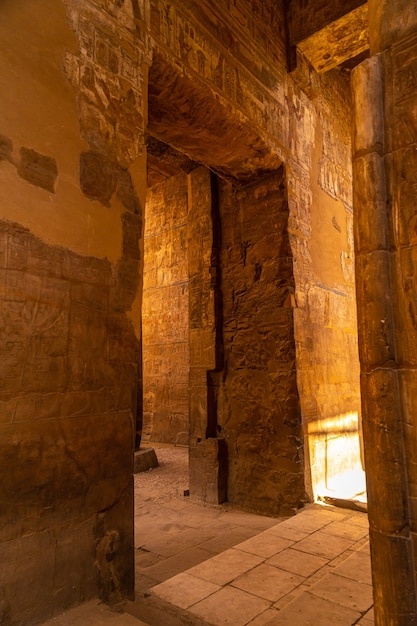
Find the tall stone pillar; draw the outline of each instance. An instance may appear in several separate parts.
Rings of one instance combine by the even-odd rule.
[[[377,626],[417,624],[415,543],[417,536],[417,466],[416,462],[417,396],[417,208],[416,203],[417,157],[417,5],[406,1],[369,0],[369,19],[371,58],[353,71],[352,80],[355,104],[354,155],[354,210],[356,222],[355,233],[360,355],[361,361],[365,456],[367,473],[372,562],[375,600],[375,622]]]
[[[192,499],[217,504],[226,500],[227,483],[224,439],[217,437],[217,400],[220,384],[222,363],[219,327],[219,309],[218,254],[216,242],[219,227],[216,223],[216,207],[215,186],[212,175],[208,169],[200,167],[189,175],[188,242],[189,298],[190,390],[189,410],[190,422],[189,466],[190,476],[190,495]]]

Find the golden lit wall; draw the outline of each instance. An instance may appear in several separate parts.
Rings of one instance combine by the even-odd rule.
[[[156,185],[148,191],[145,214],[144,271],[143,306],[142,312],[143,396],[143,441],[188,445],[189,425],[188,411],[189,359],[188,330],[188,290],[187,219],[188,207],[187,174],[180,174]]]

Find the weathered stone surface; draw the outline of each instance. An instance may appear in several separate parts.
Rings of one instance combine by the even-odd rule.
[[[22,147],[20,151],[20,161],[17,170],[20,176],[32,184],[43,188],[51,192],[55,192],[55,184],[58,173],[57,163],[53,157],[43,155],[32,149],[28,148]]]
[[[220,192],[220,210],[223,230],[222,243],[222,281],[224,330],[225,378],[219,425],[227,445],[229,473],[228,490],[229,500],[242,506],[274,514],[289,514],[304,501],[304,486],[300,407],[295,372],[295,347],[291,296],[294,289],[291,253],[287,228],[288,218],[284,171],[280,170],[250,187],[234,188],[222,184]]]
[[[361,366],[361,380],[365,458],[368,475],[367,482],[369,499],[368,508],[370,523],[376,625],[415,623],[416,592],[414,578],[415,563],[412,551],[412,540],[415,469],[414,453],[415,425],[410,413],[410,403],[406,400],[416,370],[407,370],[410,344],[415,340],[415,326],[412,320],[413,272],[410,251],[413,247],[410,223],[410,196],[406,193],[403,203],[393,188],[401,189],[403,181],[407,181],[406,166],[398,168],[399,160],[410,165],[412,161],[406,153],[410,142],[398,144],[395,108],[398,101],[400,111],[409,91],[409,83],[398,83],[393,73],[393,53],[384,53],[370,59],[354,71],[353,87],[355,91],[356,119],[354,180],[357,217],[355,236],[358,253],[356,268]],[[377,24],[381,14],[390,22],[387,6],[370,3],[370,14]],[[407,42],[405,59],[416,57],[416,46]],[[385,156],[394,146],[398,149],[394,158]],[[398,89],[383,89],[382,79],[386,87],[396,82]],[[369,225],[378,221],[377,233],[373,233]],[[364,115],[373,121],[367,125]],[[390,508],[383,506],[389,499]],[[399,31],[404,24],[399,21]]]
[[[212,438],[200,439],[196,437],[190,437],[190,455],[189,459],[190,469],[190,495],[192,500],[206,502],[212,504],[218,504],[227,500],[227,465],[228,461],[227,454],[227,448],[223,439]]]
[[[415,591],[413,582],[414,574],[410,567],[412,552],[412,544],[409,538],[404,535],[387,535],[370,528],[371,557],[372,561],[375,624],[383,626],[388,625],[392,619],[391,615],[395,615],[395,622],[400,626],[406,626],[415,624],[415,616],[414,603]],[[392,572],[396,572],[402,581],[402,585],[397,585],[393,579]],[[386,598],[390,598],[389,608],[386,605]],[[410,607],[407,612],[404,607]]]
[[[387,278],[390,274],[390,254],[382,249],[371,253],[359,255],[356,260],[358,282],[357,289],[358,300],[361,304],[357,314],[363,340],[360,347],[360,356],[362,368],[366,373],[374,367],[389,367],[393,366],[395,359],[394,329],[392,315],[392,303],[386,291]]]
[[[12,155],[13,148],[13,144],[11,140],[7,137],[6,137],[2,135],[0,137],[0,160],[10,160]]]
[[[390,233],[387,229],[387,200],[385,182],[385,167],[383,158],[376,151],[362,157],[355,158],[353,175],[355,180],[354,197],[354,204],[356,208],[354,227],[361,232],[356,234],[357,243],[356,254],[365,254],[379,250],[388,250],[390,237]],[[372,205],[372,211],[368,209]]]
[[[193,160],[204,163],[211,169],[231,178],[244,179],[253,179],[255,172],[270,171],[278,167],[282,160],[266,146],[260,137],[256,135],[248,124],[229,113],[205,84],[197,84],[177,71],[160,55],[155,53],[149,76],[149,132],[162,141],[182,150]]]
[[[133,581],[130,565],[132,521],[123,502],[132,497],[131,475],[133,443],[132,397],[136,391],[137,348],[133,328],[122,312],[117,313],[109,308],[111,268],[107,261],[80,257],[69,251],[48,246],[23,229],[1,221],[0,230],[5,253],[1,270],[7,290],[1,293],[1,386],[0,399],[2,410],[0,445],[3,483],[0,499],[0,533],[5,561],[16,563],[15,576],[2,579],[10,623],[29,623],[51,613],[55,606],[66,607],[99,593],[105,598],[114,599],[106,576],[116,576],[119,597],[131,592]],[[102,582],[98,583],[98,572],[94,562],[95,542],[104,540],[97,525],[99,516],[105,526],[121,537],[111,554],[117,574],[102,572]],[[33,546],[32,554],[20,543],[21,537],[31,534]],[[35,556],[37,550],[51,555],[52,562]],[[25,593],[30,580],[33,596]],[[35,582],[38,578],[43,581],[42,592]],[[17,582],[25,571],[26,582]],[[39,577],[45,566],[50,571]],[[13,559],[7,550],[15,550]]]
[[[216,346],[222,340],[217,332],[216,293],[218,286],[214,280],[212,272],[215,268],[214,244],[216,236],[213,212],[219,209],[213,205],[210,171],[200,168],[191,174],[190,179],[188,228],[189,310],[190,386],[190,435],[204,441],[208,436],[217,437],[217,431],[208,433],[208,425],[217,422],[217,412],[211,413],[214,408],[209,401],[209,383],[208,372],[215,370],[218,365],[221,369],[223,365],[216,362]]]
[[[345,15],[366,4],[366,0],[336,0],[331,4],[323,0],[291,0],[287,9],[288,26],[289,24],[290,45],[296,45],[301,41],[305,40],[311,35],[338,20]]]
[[[142,345],[143,361],[143,439],[156,442],[188,445],[189,423],[188,393],[189,381],[188,309],[188,241],[187,234],[188,188],[186,174],[180,174],[148,190],[145,221],[144,283],[142,317],[143,341]]]
[[[98,200],[107,206],[113,194],[116,190],[120,166],[116,163],[111,161],[98,152],[89,151],[81,153],[80,158],[80,182],[81,188],[87,197]]]
[[[361,55],[369,49],[368,28],[368,10],[367,3],[365,2],[349,12],[345,9],[347,13],[325,25],[313,34],[299,41],[297,45],[313,66],[319,72],[325,72]],[[331,8],[335,8],[332,3]]]
[[[379,57],[373,57],[362,64],[359,70],[352,73],[352,89],[354,101],[354,127],[353,131],[354,143],[353,147],[357,156],[362,152],[371,152],[382,153],[384,141],[384,129],[383,110],[381,106],[382,92],[383,85],[382,68]]]
[[[188,182],[197,209],[189,225],[190,358],[193,364],[189,405],[195,431],[195,478],[205,498],[219,499],[227,475],[230,499],[244,507],[288,513],[303,500],[305,483],[328,478],[355,457],[351,449],[338,464],[328,451],[360,431],[353,276],[350,111],[347,71],[319,76],[304,58],[293,76],[286,75],[286,8],[304,7],[312,19],[298,22],[307,28],[364,2],[241,0],[236,2],[187,0],[113,1],[38,0],[35,8],[29,3],[2,3],[0,64],[1,102],[0,181],[2,217],[27,226],[41,238],[8,223],[0,236],[1,312],[5,326],[1,372],[0,420],[7,462],[15,468],[15,479],[7,482],[7,503],[18,522],[7,519],[8,532],[32,533],[6,542],[2,562],[7,564],[7,588],[0,591],[3,620],[32,623],[59,606],[63,608],[101,590],[102,597],[117,600],[132,589],[131,470],[135,407],[143,252],[141,214],[145,189],[145,121],[147,117],[147,64],[150,68],[149,130],[157,136],[236,184],[220,183],[223,223],[219,226],[215,178],[205,170],[193,170]],[[392,473],[383,489],[380,482],[369,491],[374,502],[382,496],[399,550],[389,535],[372,541],[379,556],[409,582],[413,567],[409,545],[414,539],[416,483],[414,404],[416,308],[415,287],[415,6],[407,0],[394,3],[369,1],[373,51],[384,49],[384,124],[381,110],[356,117],[363,139],[354,171],[363,192],[356,194],[381,225],[385,195],[371,193],[386,166],[390,224],[373,230],[369,211],[358,229],[370,238],[358,250],[379,253],[357,263],[368,283],[358,288],[361,300],[375,287],[363,311],[371,321],[361,340],[370,344],[360,352],[367,362],[385,366],[382,372],[371,371],[366,408],[366,436],[377,457],[369,463],[374,477],[383,476],[382,456]],[[24,145],[60,165],[56,185],[51,161],[41,175],[29,173],[32,184],[18,175],[19,152]],[[412,622],[412,589],[407,583],[392,603],[397,620]],[[275,170],[285,161],[287,193],[267,184],[262,175]],[[397,584],[381,569],[378,598],[393,599]],[[312,465],[303,478],[300,403]],[[176,256],[185,240],[174,236],[160,256]],[[37,573],[25,557],[25,541],[35,555],[45,553]],[[394,358],[403,371],[397,381],[384,382]],[[382,322],[388,299],[395,302],[395,323]],[[382,142],[374,146],[373,133],[384,129],[387,153],[382,164]],[[320,55],[334,57],[339,43],[329,40]],[[398,387],[403,411],[389,410],[392,400]],[[390,621],[390,606],[376,613],[381,625]],[[388,238],[392,262],[387,262],[384,233]],[[185,262],[169,277],[179,281]],[[155,298],[151,306],[162,311],[164,302]],[[51,555],[58,571],[49,576]],[[180,297],[178,284],[173,286],[174,303]],[[376,102],[383,91],[371,85]],[[397,491],[391,508],[388,488]],[[408,38],[389,49],[396,36]],[[378,302],[376,290],[390,297]],[[406,475],[408,503],[402,495]],[[36,506],[36,476],[41,488]],[[168,200],[160,221],[164,229]],[[398,513],[403,504],[411,519]],[[403,540],[408,522],[413,532]],[[172,350],[162,356],[175,362]]]
[[[143,472],[149,470],[149,469],[158,467],[158,460],[154,448],[141,448],[140,450],[136,450],[134,456],[134,461],[133,472],[136,473]]]

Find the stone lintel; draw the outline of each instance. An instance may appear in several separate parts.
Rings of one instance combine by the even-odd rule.
[[[369,49],[368,24],[368,13],[367,4],[363,4],[350,12],[331,22],[296,44],[318,73],[326,72],[351,59],[356,57]]]

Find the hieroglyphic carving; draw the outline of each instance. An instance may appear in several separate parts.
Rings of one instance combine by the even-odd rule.
[[[80,6],[66,0],[67,9],[73,27],[79,38],[80,46],[79,55],[67,52],[65,65],[67,74],[72,83],[79,91],[79,102],[81,133],[93,149],[105,153],[124,166],[128,166],[142,153],[144,142],[144,108],[147,104],[143,102],[143,65],[149,57],[149,40],[145,30],[143,1],[139,5],[137,0],[130,2],[107,2],[104,9],[92,0]]]
[[[144,283],[142,317],[143,337],[143,356],[144,412],[143,439],[154,441],[188,444],[188,387],[189,357],[188,316],[188,293],[187,229],[186,225],[188,208],[187,201],[187,174],[181,174],[157,185],[148,191],[145,226],[145,246]]]
[[[203,3],[197,4],[191,1],[185,3],[159,2],[154,0],[151,4],[153,18],[151,28],[158,44],[168,46],[186,67],[196,72],[229,101],[233,103],[256,122],[282,140],[285,103],[285,75],[282,71],[284,55],[283,40],[268,28],[265,32],[264,16],[269,15],[268,27],[271,23],[279,24],[280,33],[283,28],[283,12],[272,3],[263,1],[258,7],[246,2],[231,3],[226,11],[221,2],[214,11]]]

